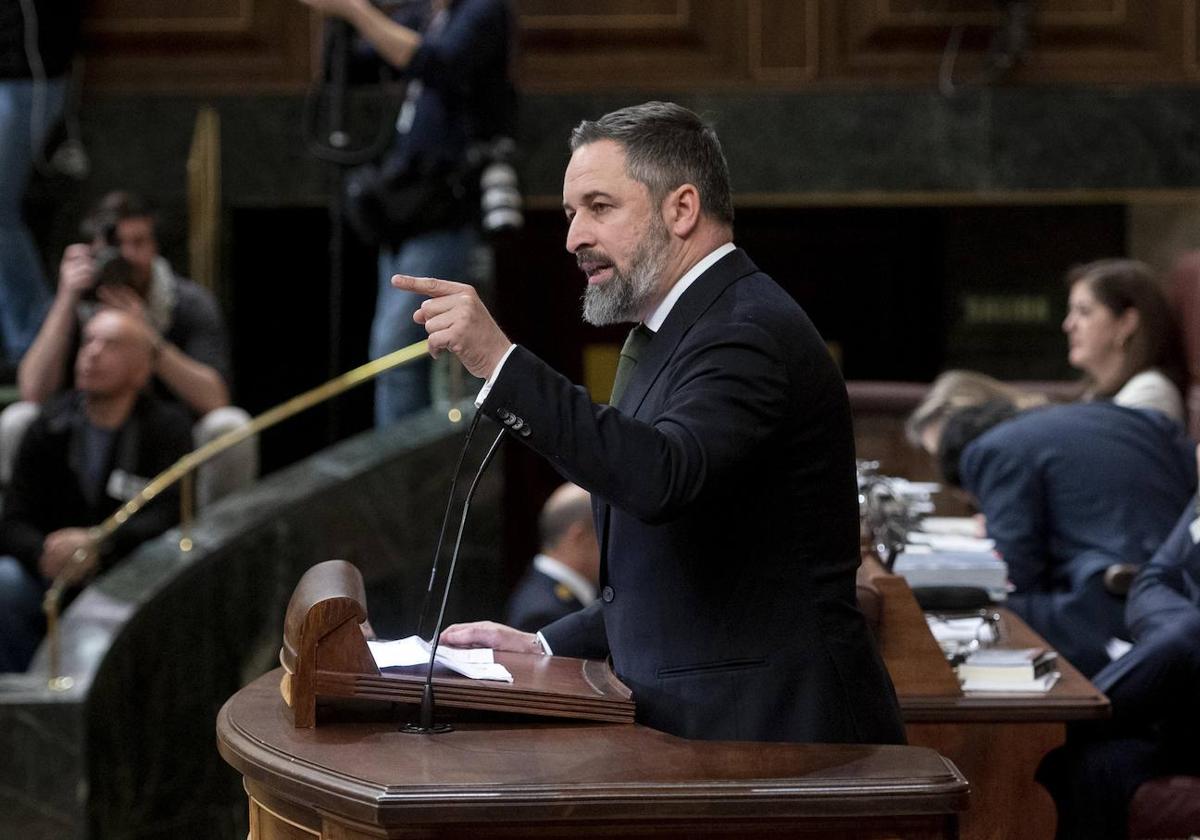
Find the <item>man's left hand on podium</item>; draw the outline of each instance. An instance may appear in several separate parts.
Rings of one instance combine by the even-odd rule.
[[[439,639],[440,644],[463,648],[490,648],[494,650],[525,653],[544,654],[545,650],[536,634],[524,632],[492,621],[482,621],[452,625],[444,630]]]

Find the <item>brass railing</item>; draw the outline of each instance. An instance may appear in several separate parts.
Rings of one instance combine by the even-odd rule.
[[[59,618],[62,595],[72,585],[81,582],[94,569],[101,544],[108,539],[131,517],[160,494],[176,483],[181,481],[180,550],[186,552],[192,549],[191,530],[194,502],[194,472],[199,466],[241,442],[301,412],[336,396],[393,368],[419,359],[427,353],[427,341],[420,341],[353,369],[319,386],[290,399],[182,457],[173,465],[149,481],[141,491],[99,524],[89,529],[89,539],[86,545],[76,550],[64,568],[55,578],[44,596],[43,607],[47,621],[47,640],[50,650],[50,689],[60,691],[72,688],[72,678],[60,674],[61,664]],[[449,413],[452,423],[461,421],[461,412],[455,407]]]

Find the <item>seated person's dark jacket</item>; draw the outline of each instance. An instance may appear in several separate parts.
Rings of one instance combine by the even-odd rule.
[[[1192,531],[1198,518],[1196,506],[1189,504],[1169,538],[1136,578],[1129,595],[1126,618],[1135,643],[1131,651],[1104,669],[1096,678],[1096,685],[1109,695],[1113,705],[1113,725],[1119,735],[1137,734],[1156,743],[1155,762],[1145,769],[1145,778],[1175,772],[1200,774],[1200,550]]]
[[[580,609],[584,606],[566,586],[538,569],[531,567],[523,576],[511,595],[507,606],[505,624],[529,632],[535,632],[551,623]]]
[[[1111,720],[1073,726],[1066,745],[1049,754],[1037,777],[1053,793],[1059,813],[1059,836],[1105,839],[1127,837],[1128,804],[1142,783],[1161,775],[1200,773],[1200,611],[1200,547],[1192,538],[1191,527],[1197,519],[1196,507],[1189,502],[1173,532],[1137,576],[1128,598],[1126,619],[1134,640],[1133,649],[1100,671],[1092,680],[1112,702]]]
[[[1123,617],[1125,601],[1107,592],[1102,582],[1105,569],[1113,563],[1143,564],[1151,557],[1169,533],[1179,510],[1186,505],[1196,485],[1194,454],[1182,427],[1159,413],[1100,402],[1049,407],[1025,412],[981,435],[966,447],[959,462],[963,487],[975,496],[987,520],[987,530],[1006,562],[1015,588],[1008,605],[1089,677],[1110,661],[1104,647],[1111,637],[1129,638]]]
[[[115,441],[104,487],[109,489],[91,504],[80,487],[83,414],[83,394],[70,390],[49,402],[25,435],[17,458],[0,525],[0,554],[13,556],[36,578],[40,578],[37,566],[47,534],[65,527],[88,527],[100,523],[128,499],[108,495],[117,482],[133,488],[133,482],[113,481],[115,471],[144,482],[163,471],[191,449],[191,421],[182,407],[143,393]],[[179,496],[177,487],[167,490],[121,527],[101,549],[100,568],[106,568],[144,541],[162,532],[178,521]]]
[[[1200,613],[1200,545],[1192,537],[1191,527],[1200,513],[1194,504],[1187,504],[1174,530],[1150,562],[1138,574],[1129,593],[1125,619],[1134,638],[1139,641]],[[1193,640],[1200,648],[1200,635]]]

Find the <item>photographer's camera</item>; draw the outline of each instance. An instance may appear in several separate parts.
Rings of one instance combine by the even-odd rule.
[[[92,252],[95,280],[85,295],[86,299],[95,299],[97,291],[104,286],[133,286],[134,266],[122,256],[116,221],[102,223],[99,227],[97,239],[99,244],[94,245]]]
[[[507,230],[514,230],[523,227],[523,203],[516,170],[514,165],[516,156],[516,142],[510,137],[501,137],[476,149],[482,164],[480,183],[481,227],[485,233],[492,234]]]

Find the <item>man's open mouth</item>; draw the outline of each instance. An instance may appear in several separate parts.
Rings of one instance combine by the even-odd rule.
[[[613,266],[611,262],[599,260],[588,260],[579,262],[579,266],[587,278],[589,284],[597,284],[605,282],[610,279]]]

